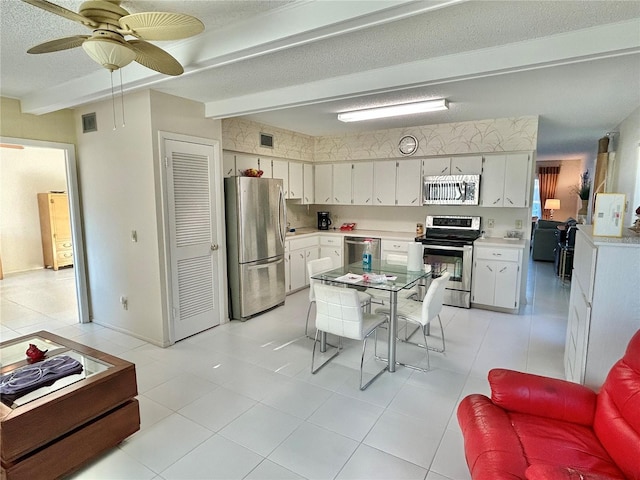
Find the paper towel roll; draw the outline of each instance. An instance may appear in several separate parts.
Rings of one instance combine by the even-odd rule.
[[[408,244],[408,249],[407,270],[412,271],[423,271],[423,244],[415,242]]]

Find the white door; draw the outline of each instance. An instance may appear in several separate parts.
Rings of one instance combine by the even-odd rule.
[[[171,283],[171,312],[173,316],[174,342],[220,324],[219,270],[221,266],[217,224],[218,207],[214,188],[217,179],[214,158],[214,146],[164,139],[169,237],[170,243],[169,264]]]
[[[333,204],[339,204],[350,205],[352,202],[352,163],[337,163],[333,165]]]
[[[353,171],[353,205],[373,205],[373,162],[360,162],[354,164]]]
[[[418,159],[413,159],[409,160],[401,160],[397,162],[396,181],[396,200],[395,204],[399,206],[419,206],[422,204],[421,195],[422,188],[421,171],[421,161]]]

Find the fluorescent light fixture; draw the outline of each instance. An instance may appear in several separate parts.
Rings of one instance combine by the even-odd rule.
[[[444,110],[448,109],[448,102],[445,98],[437,100],[425,101],[392,105],[340,113],[338,115],[338,120],[345,122],[349,122],[366,120],[391,117],[405,115]]]

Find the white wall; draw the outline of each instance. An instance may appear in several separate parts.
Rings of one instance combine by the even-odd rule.
[[[640,206],[640,107],[638,107],[619,125],[614,129],[620,133],[615,146],[616,154],[616,178],[613,184],[613,191],[620,193],[625,193],[628,204],[628,211],[625,212],[625,225],[632,225],[635,220],[635,209]]]
[[[37,198],[37,194],[52,190],[63,191],[67,189],[64,151],[55,149],[27,147],[23,149],[14,149],[0,148],[0,253],[2,260],[4,274],[43,268],[43,259]]]
[[[112,104],[110,100],[81,107],[76,110],[80,183],[87,252],[87,265],[93,322],[126,332],[155,344],[165,346],[169,344],[169,327],[166,307],[163,254],[161,190],[159,168],[158,129],[210,138],[220,134],[220,122],[204,118],[204,107],[198,103],[149,91],[125,95],[126,126],[122,127],[120,119],[114,131]],[[81,115],[91,112],[97,113],[98,132],[81,133]],[[120,296],[128,297],[128,310],[124,310],[120,303]],[[131,241],[131,231],[136,229],[138,242]],[[122,114],[116,101],[116,118]]]

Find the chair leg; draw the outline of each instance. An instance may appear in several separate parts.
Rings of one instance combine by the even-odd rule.
[[[316,332],[314,340],[314,345],[312,351],[312,356],[311,373],[314,374],[316,373],[326,365],[334,358],[339,354],[342,347],[342,339],[343,338],[339,337],[339,341],[335,353],[324,362],[318,368],[314,369],[315,353],[318,342],[319,344],[318,335],[321,331],[316,328]],[[327,345],[331,345],[328,342]]]
[[[377,349],[377,328],[364,337],[363,344],[361,360],[360,369],[360,390],[363,391],[375,380],[383,373],[387,370],[386,366],[372,377],[367,383],[363,385],[363,366],[366,347],[367,338],[371,335],[371,333],[375,332],[375,344]]]
[[[309,305],[306,318],[305,329],[305,335],[307,338],[311,338],[308,334],[308,326],[311,309],[314,302],[310,302]]]

